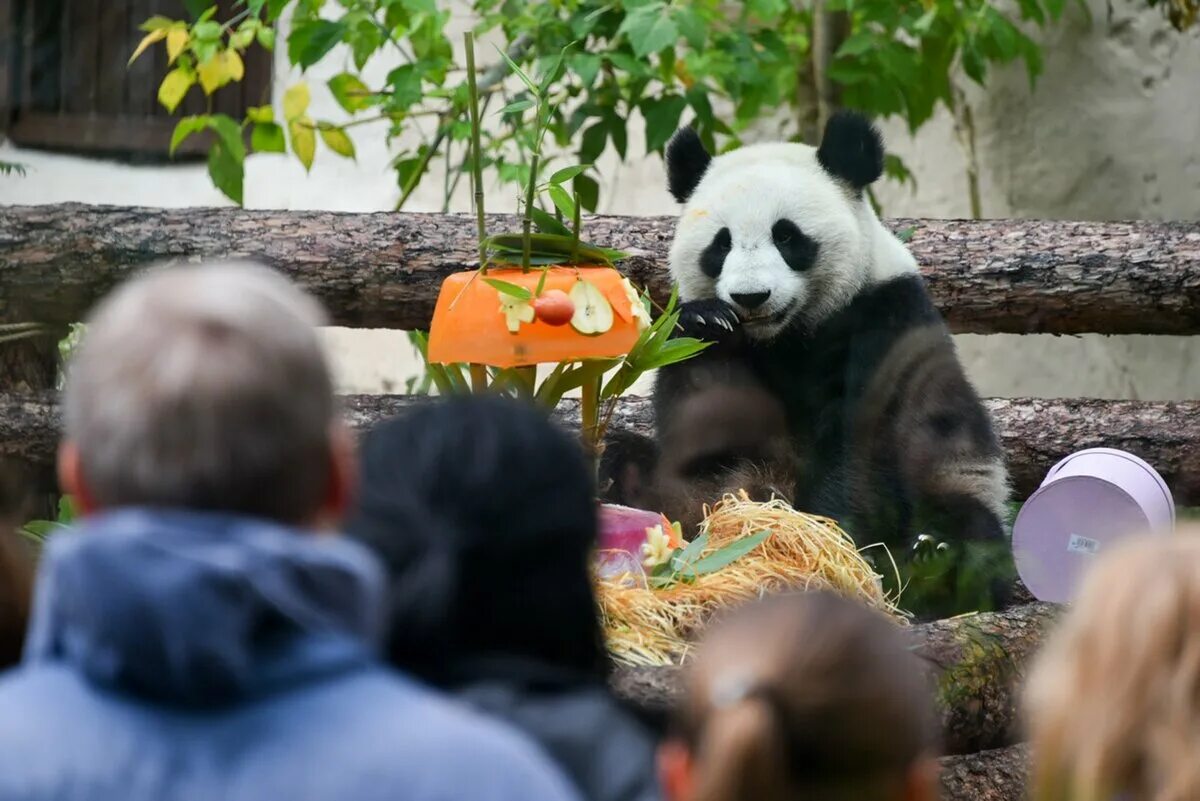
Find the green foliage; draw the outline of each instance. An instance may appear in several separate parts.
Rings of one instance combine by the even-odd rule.
[[[0,175],[7,176],[16,175],[22,177],[26,175],[27,171],[24,165],[10,162],[0,161]]]
[[[953,77],[960,66],[970,79],[983,83],[994,65],[1022,61],[1032,82],[1042,69],[1040,50],[1026,32],[1060,18],[1068,0],[829,0],[826,12],[845,16],[846,30],[824,76],[810,71],[813,13],[806,4],[758,0],[733,5],[716,0],[600,2],[596,0],[473,0],[477,34],[498,34],[508,46],[492,64],[478,71],[484,111],[500,124],[485,126],[482,145],[485,169],[502,183],[524,188],[530,174],[530,154],[541,153],[541,140],[548,135],[557,150],[570,151],[578,164],[592,164],[610,148],[623,159],[628,151],[628,122],[635,110],[644,117],[646,149],[659,152],[680,123],[692,123],[709,149],[732,148],[752,121],[779,108],[793,108],[792,138],[812,136],[811,109],[797,105],[806,85],[830,81],[840,104],[878,116],[900,116],[915,132],[941,104],[955,104]],[[242,78],[242,52],[251,47],[274,47],[276,19],[287,8],[293,13],[286,46],[289,61],[303,70],[329,57],[339,45],[346,47],[352,66],[324,86],[351,120],[313,121],[301,110],[278,119],[246,116],[254,151],[277,153],[286,145],[306,169],[312,166],[320,142],[331,152],[353,159],[355,150],[347,128],[373,123],[387,126],[391,138],[420,141],[400,151],[392,162],[404,204],[437,157],[449,167],[444,189],[447,203],[465,169],[471,127],[466,122],[467,95],[445,30],[451,13],[432,0],[240,0],[228,21],[216,19],[214,0],[189,0],[193,23],[154,17],[137,54],[162,41],[171,55],[171,70],[164,78],[159,101],[173,111],[195,87],[208,94]],[[567,216],[575,202],[594,212],[599,201],[599,184],[582,170],[569,180],[540,187],[549,208]],[[235,201],[242,197],[240,155],[219,137],[212,146],[223,151],[209,163],[214,182]],[[365,67],[382,53],[401,62],[381,83],[367,83]],[[888,175],[900,181],[912,178],[894,156],[888,160]],[[716,100],[727,101],[733,114],[720,120],[713,111]],[[1194,0],[1158,0],[1174,7],[1191,5]]]
[[[708,535],[704,532],[681,548],[676,548],[665,561],[653,569],[647,579],[650,586],[657,589],[666,589],[678,583],[690,583],[700,576],[718,571],[751,552],[770,536],[771,532],[765,530],[732,541],[716,551],[706,556],[701,556],[708,545]]]
[[[52,521],[48,520],[37,520],[29,521],[18,529],[19,534],[34,543],[40,546],[50,537],[56,533],[68,527],[76,518],[76,513],[70,496],[64,495],[60,497],[56,519]]]

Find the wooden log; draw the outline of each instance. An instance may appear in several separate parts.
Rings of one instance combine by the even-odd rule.
[[[1007,746],[1018,740],[1017,693],[1031,655],[1041,646],[1058,609],[1048,604],[1034,603],[999,612],[983,613],[913,626],[909,631],[915,652],[928,663],[936,689],[935,699],[942,722],[944,752],[950,754],[964,754]],[[619,697],[653,721],[664,719],[681,694],[680,667],[621,667],[612,675],[611,684]]]
[[[973,754],[947,757],[940,760],[942,797],[945,801],[1021,801],[1027,797],[1027,780],[1029,764],[1029,747],[1022,744]]]
[[[1141,456],[1161,472],[1180,504],[1200,503],[1200,401],[1164,403],[1094,400],[993,399],[986,402],[994,416],[1012,474],[1015,498],[1025,498],[1039,485],[1047,470],[1063,456],[1079,448],[1100,446],[1120,448]],[[0,395],[0,452],[48,464],[53,457],[58,422],[53,393],[36,395]],[[415,400],[395,395],[344,396],[343,402],[347,417],[353,426],[363,428],[382,418],[400,412]],[[613,417],[612,427],[653,435],[653,415],[648,397],[626,397]],[[558,412],[561,419],[573,427],[578,426],[578,406],[568,400]]]
[[[139,267],[158,262],[192,262],[210,258],[246,258],[272,265],[305,285],[323,301],[337,325],[410,329],[427,327],[440,283],[447,274],[475,266],[475,220],[467,215],[250,211],[234,209],[155,209],[67,205],[0,208],[0,312],[19,305],[30,320],[62,324],[79,321],[97,299]],[[954,330],[962,332],[1200,334],[1200,223],[1090,223],[1042,221],[961,221],[896,219],[887,223],[895,230],[916,228],[910,243],[936,303]],[[596,216],[585,222],[587,238],[631,253],[622,269],[639,283],[647,283],[660,302],[669,294],[669,278],[664,268],[675,218]],[[490,230],[518,230],[516,217],[497,215],[488,220]]]

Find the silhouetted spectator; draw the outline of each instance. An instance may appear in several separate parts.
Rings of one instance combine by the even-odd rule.
[[[23,493],[9,465],[0,459],[0,672],[19,662],[22,650],[29,608],[31,581],[31,565],[28,550],[15,533],[15,527],[22,517]]]
[[[660,749],[660,769],[669,801],[934,801],[938,796],[938,773],[935,752],[937,731],[929,689],[919,661],[906,647],[899,629],[880,615],[852,601],[825,592],[779,596],[741,610],[707,636],[688,675],[686,698],[680,708],[674,735]]]
[[[553,426],[541,409],[494,397],[445,400],[376,427],[363,444],[361,507],[347,531],[380,552],[392,576],[394,595],[388,651],[394,663],[456,693],[480,709],[506,719],[531,735],[565,768],[588,800],[658,798],[652,736],[611,697],[606,685],[607,661],[592,583],[590,561],[597,537],[598,517],[593,482],[577,441]]]
[[[467,711],[374,663],[369,642],[379,625],[384,579],[375,558],[358,544],[313,533],[338,521],[350,495],[353,470],[348,437],[337,424],[330,377],[314,328],[322,320],[316,305],[275,273],[243,264],[163,270],[134,281],[109,298],[95,314],[70,369],[64,401],[66,439],[60,453],[60,478],[86,516],[80,531],[55,535],[43,557],[24,665],[0,680],[0,799],[298,801],[402,799],[566,799],[574,796],[565,778],[521,735]]]
[[[1027,687],[1025,712],[1030,725],[1033,769],[1031,796],[1035,801],[1187,801],[1200,798],[1200,530],[1191,527],[1168,538],[1142,538],[1105,553],[1088,572],[1072,608],[1036,662]]]

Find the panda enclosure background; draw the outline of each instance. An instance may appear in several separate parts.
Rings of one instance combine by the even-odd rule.
[[[1032,94],[1023,69],[1016,65],[991,77],[986,91],[967,84],[976,118],[984,216],[1062,219],[1200,219],[1200,32],[1200,26],[1180,35],[1143,2],[1090,0],[1091,21],[1074,8],[1060,24],[1041,34],[1047,66]],[[1067,337],[995,335],[957,337],[964,363],[983,396],[1101,397],[1170,400],[1200,397],[1200,342],[1181,337]],[[134,166],[18,148],[0,143],[0,160],[26,164],[28,175],[0,180],[0,204],[81,202],[170,207],[226,204],[200,165]],[[389,151],[381,133],[360,137],[358,164],[338,159],[318,159],[310,176],[293,160],[253,155],[247,162],[247,208],[371,211],[391,209],[398,195],[392,175],[381,169]],[[968,217],[964,159],[949,116],[941,113],[913,139],[901,125],[882,124],[889,148],[901,155],[917,177],[916,190],[883,182],[878,193],[888,217]],[[401,332],[331,329],[326,333],[344,392],[396,392],[421,368]],[[618,214],[674,214],[677,207],[666,191],[662,161],[640,154],[640,120],[632,120],[630,161],[621,165],[610,150],[599,166],[604,186],[601,212]],[[408,204],[411,211],[440,211],[440,176],[432,175]],[[342,69],[338,58],[329,58],[308,72],[310,81],[321,82]],[[452,41],[471,23],[461,3],[453,2]],[[513,211],[516,199],[505,192],[488,197],[490,211]],[[768,118],[755,133],[757,139],[772,139],[777,126]],[[467,188],[461,185],[455,209],[469,208]],[[274,66],[277,78],[286,75],[286,58],[279,53]],[[383,75],[394,66],[381,57],[372,64]],[[276,104],[287,81],[274,81]],[[333,105],[329,96],[319,93],[313,102]]]

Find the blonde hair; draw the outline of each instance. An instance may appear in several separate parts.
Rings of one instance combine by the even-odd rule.
[[[1088,573],[1074,607],[1035,665],[1026,692],[1026,711],[1030,726],[1034,760],[1031,788],[1034,801],[1111,801],[1119,796],[1134,801],[1182,801],[1200,798],[1200,531],[1194,528],[1170,538],[1139,539],[1103,556]]]
[[[687,746],[696,763],[694,801],[779,801],[801,798],[817,801],[880,801],[900,797],[911,768],[936,750],[937,727],[925,674],[917,657],[907,647],[900,630],[883,616],[855,602],[829,593],[817,592],[781,596],[745,609],[715,628],[704,644],[689,675],[687,699],[677,719],[675,736]]]

